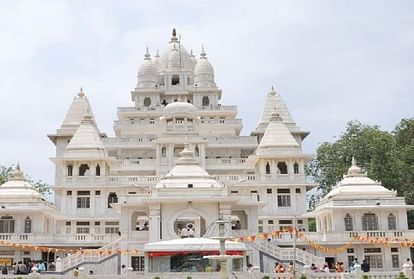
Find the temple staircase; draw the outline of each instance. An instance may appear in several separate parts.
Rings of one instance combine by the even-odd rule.
[[[107,244],[97,249],[93,249],[93,253],[89,253],[80,251],[64,258],[60,260],[61,261],[56,263],[56,273],[65,274],[72,271],[77,267],[87,264],[99,264],[120,255],[113,252],[119,249],[119,245],[120,239],[115,241]],[[107,251],[112,251],[112,253],[107,253]]]
[[[319,257],[310,253],[297,248],[283,248],[279,247],[276,243],[269,241],[255,238],[257,239],[251,244],[253,248],[258,250],[261,258],[265,256],[279,262],[283,262],[286,263],[294,261],[302,267],[306,265],[307,266],[311,266],[311,264],[315,264],[317,266],[322,266],[325,262],[324,257]]]

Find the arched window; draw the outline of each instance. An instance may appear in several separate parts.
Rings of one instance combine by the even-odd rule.
[[[73,174],[73,166],[72,165],[68,165],[67,168],[67,176],[72,176]]]
[[[350,214],[346,214],[346,216],[344,218],[345,230],[348,231],[353,231],[353,225],[352,218]]]
[[[287,167],[286,163],[284,162],[279,162],[277,165],[277,167],[279,171],[280,174],[288,174]]]
[[[14,233],[15,225],[15,221],[12,216],[7,215],[5,216],[1,216],[0,221],[0,233]]]
[[[111,208],[111,203],[116,203],[118,202],[118,198],[115,192],[111,192],[108,197],[108,208]]]
[[[31,233],[32,229],[32,222],[30,217],[28,216],[27,216],[24,221],[24,233]]]
[[[96,176],[100,176],[100,166],[98,163],[96,166]]]
[[[365,213],[362,217],[362,229],[363,231],[378,230],[378,217],[373,213]]]
[[[194,150],[195,156],[195,157],[199,157],[199,148],[197,147],[195,147],[195,152]]]
[[[177,85],[181,82],[180,81],[179,75],[173,75],[171,81],[171,85]]]
[[[299,165],[296,161],[294,164],[294,174],[299,174]]]
[[[175,147],[174,150],[174,155],[175,157],[179,157],[179,155],[184,148],[180,147]]]
[[[81,164],[81,166],[79,168],[79,176],[84,176],[89,175],[89,166],[86,164]]]
[[[270,165],[267,161],[266,166],[266,174],[270,174]]]
[[[396,230],[396,218],[391,212],[388,216],[388,230]]]
[[[144,100],[144,106],[147,107],[151,105],[151,99],[149,97],[145,97]]]
[[[203,96],[202,99],[202,106],[208,106],[210,103],[209,97],[207,96]]]
[[[164,146],[161,150],[161,155],[162,157],[166,157],[166,149]]]

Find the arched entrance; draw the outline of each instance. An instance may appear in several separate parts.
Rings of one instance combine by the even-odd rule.
[[[148,213],[145,211],[135,211],[131,216],[131,231],[142,231],[149,230],[149,224]]]
[[[231,213],[231,226],[232,230],[247,230],[248,228],[247,220],[247,216],[244,210],[233,210]]]
[[[184,213],[175,219],[174,224],[174,230],[178,237],[201,237],[205,234],[206,230],[205,219],[201,216],[194,213]],[[184,233],[183,230],[187,230],[187,234]],[[189,230],[193,230],[193,234],[189,233],[191,231]]]

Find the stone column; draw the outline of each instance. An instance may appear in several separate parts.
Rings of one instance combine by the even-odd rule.
[[[158,144],[156,146],[156,164],[155,162],[156,168],[156,176],[159,176],[160,175],[161,163],[161,146],[162,145]]]
[[[80,166],[79,162],[74,162],[73,165],[73,176],[77,177],[78,175],[79,177],[79,166]]]
[[[203,169],[205,169],[206,165],[205,155],[206,156],[205,144],[199,144],[199,150],[200,164]]]
[[[151,205],[149,209],[149,242],[156,242],[160,240],[160,216],[161,212],[160,208],[160,204],[155,204],[157,205]]]
[[[167,149],[168,165],[169,170],[172,169],[174,162],[174,144],[169,144]]]
[[[89,168],[90,176],[95,177],[96,175],[96,170],[97,162],[95,161],[93,161],[89,163]]]

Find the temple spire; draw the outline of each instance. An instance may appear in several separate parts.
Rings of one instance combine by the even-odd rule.
[[[150,60],[150,55],[148,46],[146,46],[146,52],[144,56],[145,58],[143,59],[147,60]]]
[[[202,59],[206,59],[206,53],[204,47],[204,45],[202,45],[202,49],[200,54],[200,58]]]
[[[177,42],[178,40],[176,32],[176,29],[174,28],[173,27],[171,41],[169,42]]]
[[[83,93],[83,88],[81,85],[80,92],[78,93],[78,97],[79,97],[83,98],[85,95],[84,91]]]

